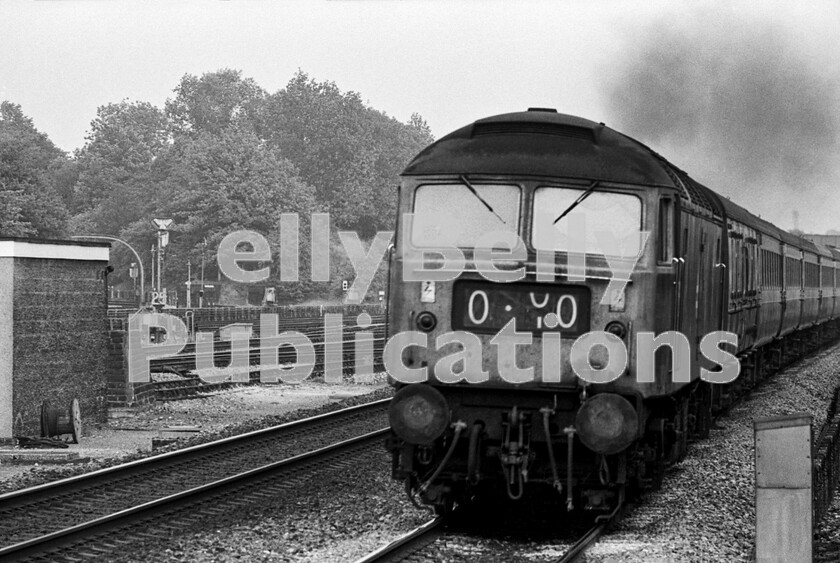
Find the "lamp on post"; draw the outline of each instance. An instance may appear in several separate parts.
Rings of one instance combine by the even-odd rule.
[[[136,262],[132,262],[129,269],[129,274],[132,280],[133,284],[133,292],[136,298],[137,294],[137,282],[138,270]]]
[[[172,219],[153,219],[152,222],[157,228],[157,248],[156,252],[157,264],[157,273],[156,288],[159,294],[164,294],[161,283],[162,267],[162,250],[168,245],[169,235],[168,228],[172,225],[173,221]]]
[[[97,239],[106,240],[114,242],[118,242],[126,246],[134,255],[137,261],[131,264],[130,275],[135,281],[135,292],[136,290],[136,280],[139,266],[140,290],[140,295],[138,299],[138,306],[142,308],[145,303],[145,280],[143,263],[138,253],[130,244],[125,241],[115,237],[102,235],[78,235],[70,237],[74,239]]]

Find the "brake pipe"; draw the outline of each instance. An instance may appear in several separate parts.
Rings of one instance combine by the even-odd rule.
[[[454,436],[449,448],[446,453],[443,459],[430,478],[418,488],[418,492],[422,495],[440,474],[449,461],[454,452],[456,446],[459,440],[462,431],[467,427],[467,423],[460,420],[452,424],[454,431]]]
[[[568,445],[567,454],[567,497],[566,508],[568,512],[572,511],[574,507],[572,493],[572,477],[573,455],[573,443],[576,430],[574,426],[569,426],[564,429],[564,432],[567,436]]]
[[[555,412],[551,407],[544,407],[539,410],[543,415],[543,424],[548,450],[549,458],[553,479],[553,486],[562,496],[563,486],[561,480],[560,481],[553,449],[553,445],[551,439],[549,419]]]
[[[480,435],[484,428],[484,424],[480,422],[476,422],[472,425],[469,441],[467,473],[467,478],[470,483],[474,484],[478,482],[479,478],[478,464],[479,460],[479,451],[478,453]]]

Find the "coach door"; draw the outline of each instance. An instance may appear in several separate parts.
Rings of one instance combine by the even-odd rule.
[[[696,306],[695,310],[696,320],[695,350],[697,358],[701,356],[699,349],[699,342],[707,334],[720,329],[720,295],[722,278],[718,266],[721,262],[720,257],[720,237],[717,230],[713,224],[703,221],[701,225],[698,259]]]
[[[706,261],[706,243],[707,235],[704,229],[700,233],[699,249],[697,261],[697,283],[695,305],[695,318],[696,322],[694,347],[696,357],[699,357],[699,341],[704,332],[706,320],[705,314],[707,294],[706,287],[706,272],[707,268]]]

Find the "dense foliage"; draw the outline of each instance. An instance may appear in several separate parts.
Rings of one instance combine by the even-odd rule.
[[[4,101],[0,110],[0,235],[51,237],[90,234],[114,236],[127,241],[142,255],[149,278],[150,251],[156,239],[152,218],[173,218],[163,272],[164,286],[184,288],[189,263],[193,279],[197,279],[200,262],[204,262],[206,280],[218,279],[215,249],[226,234],[242,228],[259,232],[271,242],[273,272],[264,285],[276,287],[279,302],[341,296],[341,280],[354,277],[336,233],[340,230],[354,231],[367,242],[379,231],[392,230],[396,201],[395,187],[400,169],[432,139],[429,128],[417,114],[404,124],[364,104],[357,92],[341,92],[333,82],[316,82],[299,70],[286,87],[271,95],[238,71],[225,69],[200,76],[184,75],[162,110],[146,102],[110,103],[99,107],[83,146],[70,156],[57,149],[14,104]],[[313,212],[329,212],[332,234],[330,240],[331,282],[310,281],[310,217]],[[280,282],[280,218],[283,213],[298,213],[300,220],[300,282]],[[136,259],[117,244],[112,250],[115,283],[128,282],[128,264]],[[380,289],[385,276],[378,275],[371,292]]]
[[[4,101],[0,106],[0,234],[7,236],[21,236],[60,237],[66,233],[68,215],[67,201],[72,199],[72,185],[74,181],[73,165],[57,147],[44,134],[37,131],[31,120],[22,113],[20,106]]]

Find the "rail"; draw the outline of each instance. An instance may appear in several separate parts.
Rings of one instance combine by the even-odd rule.
[[[87,559],[98,560],[110,552],[122,549],[132,534],[138,538],[148,537],[148,529],[154,529],[153,520],[160,518],[173,519],[186,512],[194,520],[198,511],[204,511],[211,517],[218,512],[218,504],[225,501],[224,497],[241,499],[242,495],[253,494],[258,498],[265,495],[264,486],[270,482],[283,481],[280,477],[332,459],[343,459],[380,441],[389,430],[382,429],[293,457],[269,464],[200,486],[37,537],[0,549],[0,560],[17,561],[48,556],[52,560],[67,555],[74,561]],[[69,553],[61,554],[66,549]]]
[[[416,551],[423,548],[436,540],[440,536],[444,518],[439,516],[414,529],[384,546],[355,561],[354,563],[383,563],[393,561],[399,561]]]
[[[607,528],[611,524],[617,520],[622,511],[623,503],[619,503],[611,513],[596,517],[594,525],[571,546],[556,563],[574,563],[583,553],[583,552],[595,542]]]

